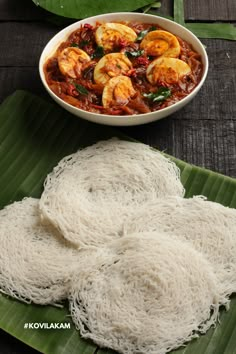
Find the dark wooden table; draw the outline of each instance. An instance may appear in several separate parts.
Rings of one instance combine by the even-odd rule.
[[[219,172],[232,177],[236,177],[236,46],[236,42],[216,39],[205,39],[201,41],[206,45],[210,64],[209,73],[206,81],[200,92],[194,100],[182,110],[161,121],[146,125],[137,127],[122,128],[125,133],[187,162]],[[41,83],[38,72],[38,62],[41,51],[51,37],[62,28],[47,22],[48,14],[40,8],[35,6],[31,0],[0,0],[0,32],[1,36],[0,47],[0,103],[17,89],[24,89],[50,100]],[[236,23],[236,0],[187,0],[185,4],[185,20],[193,22],[212,22],[216,21]],[[32,354],[37,352],[18,341],[4,332],[0,330],[0,354]],[[169,0],[162,0],[161,14],[173,15],[173,2]]]

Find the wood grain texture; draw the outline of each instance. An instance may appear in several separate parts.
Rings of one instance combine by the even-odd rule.
[[[51,37],[52,37],[58,32],[58,28],[48,23],[32,22],[27,23],[23,22],[2,22],[0,25],[1,40],[0,43],[0,66],[38,66],[39,58],[44,47],[47,43]]]
[[[158,13],[162,15],[168,15],[173,17],[173,0],[163,0],[165,1],[161,1],[161,7],[157,10],[157,14]]]
[[[30,21],[41,20],[45,17],[46,13],[47,12],[38,7],[34,4],[32,0],[22,0],[18,1],[12,0],[0,0],[0,21]]]
[[[220,172],[236,178],[236,166],[235,141],[236,133],[235,129],[236,113],[235,95],[236,89],[236,55],[234,42],[218,40],[205,40],[204,43],[207,47],[210,63],[210,67],[208,77],[204,85],[196,97],[185,108],[162,121],[154,123],[150,125],[139,127],[134,127],[126,129],[126,133],[136,138],[188,162]],[[37,94],[43,95],[49,99],[40,81],[37,66],[29,67],[21,67],[16,65],[34,64],[34,62],[24,62],[25,58],[18,57],[14,57],[12,50],[5,52],[9,57],[8,61],[14,66],[0,68],[0,77],[1,81],[6,83],[0,87],[0,98],[1,100],[18,89],[26,89]],[[26,53],[29,53],[29,58],[35,59],[30,56],[30,50],[26,49]]]
[[[227,120],[236,120],[236,105],[235,101],[236,85],[236,42],[215,39],[209,40],[201,40],[206,47],[209,60],[209,70],[207,78],[203,86],[198,94],[189,105],[185,107],[174,116],[178,119],[184,119],[195,120],[199,118],[206,120],[214,120],[218,121]]]
[[[218,122],[214,120],[204,120],[199,118],[195,120],[185,119],[175,119],[175,114],[168,118],[158,122],[133,128],[122,128],[121,130],[132,137],[157,148],[158,149],[185,161],[189,163],[221,173],[232,177],[236,177],[236,147],[235,143],[236,129],[236,120],[232,121],[223,121]]]
[[[205,22],[221,21],[225,22],[236,21],[236,1],[226,0],[225,1],[219,0],[185,0],[185,20],[188,21],[207,21]]]
[[[0,82],[5,84],[0,86],[0,103],[9,95],[10,95],[16,90],[21,89],[26,90],[30,92],[40,96],[49,97],[41,82],[39,75],[38,68],[36,67],[0,67]]]
[[[236,121],[225,121],[217,122],[213,120],[209,121],[201,120],[192,121],[186,120],[182,120],[181,122],[175,121],[173,125],[172,138],[181,141],[181,144],[173,144],[173,149],[172,154],[175,156],[191,163],[229,176],[236,177],[236,148],[235,144],[236,126]]]

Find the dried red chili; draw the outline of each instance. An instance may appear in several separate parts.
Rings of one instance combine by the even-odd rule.
[[[162,80],[162,75],[154,84],[149,81],[147,77],[147,67],[157,58],[148,55],[146,51],[140,46],[145,35],[157,29],[162,30],[161,28],[154,24],[130,22],[124,24],[133,30],[137,35],[136,41],[130,42],[125,38],[120,38],[116,39],[114,49],[110,51],[106,50],[97,43],[96,36],[96,30],[102,24],[98,23],[94,26],[87,24],[83,25],[77,30],[70,34],[67,40],[61,44],[52,58],[48,59],[44,66],[44,70],[47,83],[55,94],[68,103],[85,110],[102,114],[121,115],[141,114],[162,109],[175,103],[187,96],[196,87],[200,81],[202,76],[203,66],[200,55],[195,51],[189,43],[178,37],[176,37],[180,46],[180,52],[178,58],[187,64],[191,68],[191,72],[181,78],[176,82],[172,83]],[[113,107],[104,107],[102,102],[103,86],[94,80],[94,70],[101,57],[107,54],[114,53],[126,54],[133,66],[121,74],[128,76],[136,93],[125,106],[119,106],[114,103]],[[86,60],[82,63],[81,75],[74,79],[62,74],[60,70],[58,59],[60,52],[65,48],[75,46],[86,53],[90,57],[90,61]],[[146,97],[153,97],[147,94],[156,92],[161,87],[168,88],[172,94],[162,102],[153,102]],[[82,87],[89,93],[82,95],[76,89],[76,84]],[[105,72],[109,72],[111,66],[107,65]],[[117,68],[118,76],[120,70],[118,62]]]

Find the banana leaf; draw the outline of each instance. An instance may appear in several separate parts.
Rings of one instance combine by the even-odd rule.
[[[178,23],[185,27],[195,34],[198,37],[203,39],[204,38],[222,39],[231,40],[236,40],[236,29],[235,24],[227,23],[218,23],[196,22],[185,22],[184,5],[184,0],[174,0],[174,17],[169,19],[173,20]]]
[[[18,91],[5,100],[0,107],[0,207],[27,196],[40,197],[42,191],[44,179],[48,173],[62,157],[99,140],[115,136],[121,137],[119,131],[112,128],[87,122],[71,115],[58,107],[24,91]],[[47,354],[112,354],[111,350],[101,349],[91,342],[83,340],[75,329],[69,315],[67,302],[62,308],[50,306],[39,306],[23,303],[0,294],[0,328],[41,352]],[[181,169],[181,178],[186,190],[186,198],[197,194],[201,194],[224,205],[236,208],[236,180],[186,163],[172,158]],[[173,352],[177,354],[236,354],[236,297],[232,297],[231,304],[229,311],[222,310],[217,328],[211,328],[206,334]],[[26,323],[70,323],[70,329],[26,329]]]
[[[185,22],[184,7],[184,0],[174,0],[174,16],[173,20],[181,25],[186,27],[198,37],[201,38],[212,38],[217,39],[236,40],[236,28],[234,24],[226,23],[207,23],[201,22],[197,23],[189,23]]]
[[[81,19],[92,16],[105,13],[117,12],[130,11],[136,10],[146,5],[148,5],[154,2],[154,0],[121,0],[117,1],[107,0],[94,0],[90,1],[86,0],[59,0],[32,0],[36,5],[41,7],[48,11],[61,16],[77,19]]]

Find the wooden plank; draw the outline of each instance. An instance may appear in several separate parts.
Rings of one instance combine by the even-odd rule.
[[[2,22],[0,25],[1,40],[0,43],[0,66],[37,66],[40,55],[44,47],[47,43],[51,37],[52,37],[60,30],[57,27],[47,23],[33,22],[28,23],[6,22]]]
[[[43,86],[40,79],[37,67],[27,67],[29,68],[21,67],[0,67],[0,83],[1,81],[0,90],[0,103],[9,95],[13,93],[16,90],[21,89],[30,91],[32,93],[40,95],[48,98],[49,96]]]
[[[173,141],[172,145],[173,149],[171,153],[178,158],[188,162],[232,177],[236,177],[236,146],[235,142],[236,130],[236,121],[223,121],[208,120],[206,121],[201,119],[194,121],[185,120],[179,121],[175,120],[173,126],[172,137]],[[175,144],[174,139],[179,142]]]
[[[36,23],[31,24],[1,23],[0,30],[7,32],[2,38],[0,45],[0,66],[2,66],[0,73],[1,82],[0,97],[1,101],[7,95],[11,93],[18,88],[35,89],[34,93],[39,93],[40,89],[39,82],[39,78],[37,72],[38,60],[42,50],[49,38],[56,32],[54,26],[44,25]],[[221,120],[222,116],[226,119],[236,119],[236,106],[234,94],[236,90],[236,43],[232,41],[214,40],[205,40],[202,42],[206,45],[210,63],[209,68],[209,73],[206,81],[200,92],[194,100],[180,112],[174,115],[179,119],[196,119],[199,115],[204,119],[214,119]],[[25,71],[17,67],[25,67],[30,65],[35,69],[32,71]],[[28,33],[30,33],[27,40],[27,46],[24,46],[24,51],[22,51],[22,44]],[[17,26],[19,35],[12,36]],[[6,66],[16,66],[14,70]],[[205,105],[206,97],[209,104]],[[37,46],[34,45],[36,40]],[[230,106],[227,102],[231,102]]]
[[[121,128],[125,133],[168,153],[187,162],[225,174],[232,177],[236,177],[236,104],[235,100],[236,84],[236,43],[231,41],[215,40],[205,40],[202,42],[206,45],[210,63],[208,76],[203,86],[198,94],[189,104],[179,111],[169,117],[154,123],[137,127]]]
[[[160,150],[192,164],[209,169],[232,177],[236,177],[236,145],[235,141],[236,133],[236,120],[232,121],[203,120],[200,116],[195,120],[183,119],[181,120],[175,119],[175,115],[154,123],[136,127],[125,128],[121,128],[122,131],[132,137],[157,148]]]
[[[206,45],[210,61],[209,75],[204,85],[196,97],[185,107],[168,118],[158,122],[138,127],[123,128],[125,133],[137,139],[154,146],[190,163],[194,163],[200,166],[209,168],[236,178],[236,105],[235,101],[236,81],[236,59],[235,42],[218,40],[203,40]],[[1,83],[0,96],[1,100],[16,89],[26,89],[34,93],[42,95],[49,98],[39,79],[37,65],[31,68],[24,67],[0,68],[0,77]]]
[[[226,1],[218,0],[185,0],[185,21],[224,21],[228,22],[232,21],[236,21],[236,0],[224,0]]]
[[[209,70],[207,78],[202,88],[195,98],[182,110],[174,115],[179,120],[183,119],[195,120],[199,118],[206,120],[236,120],[236,102],[235,98],[236,86],[236,42],[220,40],[201,40],[206,47],[209,60]]]
[[[1,0],[0,3],[0,20],[8,21],[12,20],[17,21],[26,21],[41,20],[45,17],[46,13],[44,10],[34,4],[32,0],[22,0],[18,1],[12,0]]]
[[[158,16],[158,14],[162,15],[166,15],[174,17],[173,16],[173,0],[164,0],[166,1],[161,1],[161,7],[156,11]]]
[[[139,140],[154,146],[163,151],[191,163],[214,170],[236,178],[236,117],[235,106],[228,104],[233,98],[223,104],[220,96],[222,95],[224,90],[217,92],[217,81],[214,85],[206,86],[190,104],[178,112],[158,122],[141,126],[125,128],[119,128],[125,133]],[[40,82],[37,68],[8,68],[8,71],[1,67],[0,72],[0,80],[3,84],[0,90],[0,97],[2,99],[9,94],[13,93],[15,89],[26,89],[34,93],[42,95],[49,100],[51,100]],[[211,97],[211,90],[215,89],[212,97],[214,104],[207,106],[205,105],[206,97]],[[214,98],[214,92],[218,95]]]

